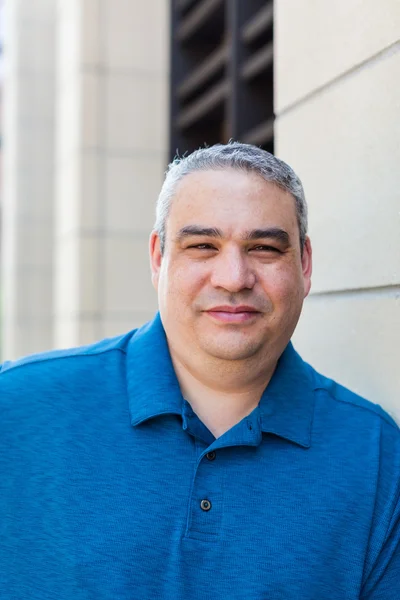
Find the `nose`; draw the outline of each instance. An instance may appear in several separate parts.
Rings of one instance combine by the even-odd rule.
[[[238,249],[231,249],[222,251],[214,260],[211,278],[212,285],[217,288],[223,288],[232,293],[238,292],[244,289],[252,289],[256,281],[256,276],[254,271],[247,256]]]

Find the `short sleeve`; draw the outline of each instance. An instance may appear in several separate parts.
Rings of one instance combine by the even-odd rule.
[[[398,505],[392,528],[378,557],[373,569],[364,586],[364,592],[361,596],[362,600],[400,600],[400,505]]]
[[[394,427],[389,435],[383,436],[381,448],[381,468],[380,489],[377,494],[381,498],[376,502],[380,513],[377,517],[375,531],[372,536],[375,542],[379,541],[373,562],[369,568],[362,589],[361,600],[400,600],[400,455],[400,436],[398,430],[393,431]]]

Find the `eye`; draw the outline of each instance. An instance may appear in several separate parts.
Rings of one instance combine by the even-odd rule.
[[[281,253],[281,251],[277,248],[272,246],[266,245],[258,245],[252,248],[251,249],[251,250],[259,252],[268,252]]]
[[[216,249],[212,245],[207,243],[203,243],[203,244],[192,245],[187,248],[205,250],[211,250]]]

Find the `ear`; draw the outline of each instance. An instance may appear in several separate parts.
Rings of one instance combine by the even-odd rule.
[[[302,257],[302,267],[304,286],[304,298],[309,294],[311,287],[312,263],[312,250],[311,243],[309,237],[307,237],[304,245]]]
[[[158,287],[159,275],[161,267],[162,257],[161,251],[160,240],[158,233],[156,231],[152,231],[149,241],[149,246],[150,260],[152,283],[157,292]]]

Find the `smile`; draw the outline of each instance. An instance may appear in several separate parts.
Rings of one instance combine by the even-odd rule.
[[[216,307],[206,311],[205,312],[211,317],[215,320],[226,323],[245,323],[254,320],[261,313],[251,307],[245,306],[234,307],[224,306],[220,307]]]

